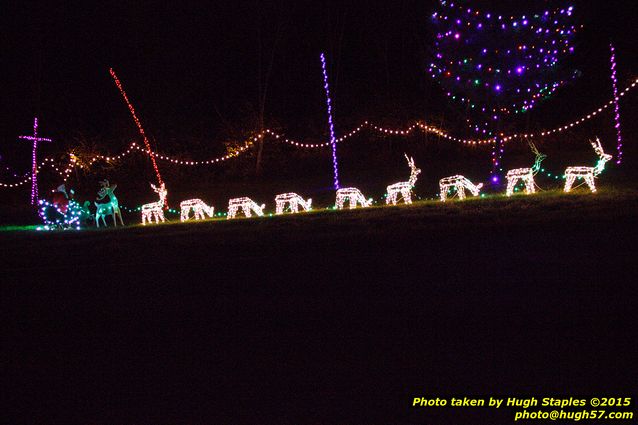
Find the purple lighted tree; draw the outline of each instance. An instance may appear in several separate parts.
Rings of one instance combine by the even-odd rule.
[[[429,74],[440,83],[449,99],[465,109],[468,125],[481,137],[496,138],[492,155],[492,181],[498,182],[497,173],[503,146],[498,137],[499,131],[516,116],[530,110],[542,100],[548,98],[571,77],[567,71],[559,66],[565,56],[572,54],[574,50],[572,43],[576,29],[570,22],[573,10],[571,6],[532,14],[508,15],[479,10],[457,2],[440,0],[440,8],[431,16],[437,30],[434,56],[429,67]]]

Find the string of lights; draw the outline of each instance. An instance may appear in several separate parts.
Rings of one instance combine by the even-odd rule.
[[[613,92],[614,110],[614,114],[615,126],[617,133],[617,157],[616,164],[621,164],[622,160],[622,138],[620,126],[619,99],[617,91],[616,63],[614,46],[610,43],[611,55],[611,76]]]
[[[32,155],[32,171],[31,180],[32,184],[31,197],[31,204],[34,206],[38,199],[38,192],[37,177],[38,167],[36,154],[37,150],[37,143],[44,141],[49,142],[53,141],[49,138],[38,137],[38,118],[34,117],[33,136],[19,136],[20,139],[27,140],[33,142]]]
[[[315,149],[329,147],[331,142],[319,143],[304,143],[289,139],[271,129],[265,129],[264,132],[250,138],[234,152],[218,157],[205,160],[188,160],[161,154],[151,150],[151,154],[157,159],[178,165],[193,166],[201,166],[214,164],[238,157],[243,154],[261,137],[269,136],[280,142],[301,148]],[[366,121],[340,137],[335,139],[336,144],[343,142],[366,129],[371,129],[383,134],[390,135],[407,136],[417,129],[425,132],[434,134],[444,139],[469,145],[492,145],[497,141],[493,138],[483,139],[464,139],[453,136],[438,127],[429,125],[419,121],[406,128],[400,129],[385,128]],[[622,91],[616,97],[590,113],[572,122],[552,129],[529,133],[517,133],[503,137],[503,142],[508,142],[518,138],[539,138],[562,132],[582,124],[598,115],[615,104],[616,98],[619,100],[638,85],[638,79],[636,79]],[[132,141],[126,150],[116,155],[94,155],[86,164],[78,162],[76,157],[72,155],[67,167],[63,170],[55,164],[54,159],[48,158],[38,165],[38,172],[45,165],[51,166],[66,180],[74,167],[87,167],[100,160],[111,162],[121,160],[130,154],[136,152],[142,152],[148,154],[148,151]],[[31,176],[27,176],[22,179],[13,183],[0,182],[0,188],[13,188],[25,185],[31,180]]]
[[[568,124],[549,130],[542,131],[534,133],[518,133],[504,137],[503,140],[508,141],[517,138],[521,138],[542,137],[561,132],[582,124],[582,123],[591,119],[614,104],[614,99],[612,99],[594,111]],[[638,78],[633,83],[622,91],[618,96],[619,99],[632,89],[638,85]]]
[[[338,170],[338,166],[336,148],[336,143],[334,131],[334,126],[333,122],[331,101],[325,57],[322,52],[320,56],[322,67],[323,76],[324,82],[324,88],[326,95],[327,112],[329,125],[330,137],[330,143],[332,150],[333,168],[334,182],[334,186],[335,190],[339,189]]]
[[[121,83],[113,69],[111,68],[109,71],[123,98],[137,126],[142,137],[147,150],[147,153],[150,158],[158,180],[159,186],[163,185],[163,181],[158,167],[155,160],[155,157],[151,149],[150,144],[145,133],[140,121],[136,115],[135,110],[133,106],[129,100],[123,88]]]

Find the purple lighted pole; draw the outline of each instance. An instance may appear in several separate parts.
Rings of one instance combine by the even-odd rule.
[[[611,54],[611,74],[613,94],[614,108],[614,114],[615,126],[617,133],[617,158],[616,163],[621,165],[622,159],[622,137],[620,125],[619,98],[617,88],[616,66],[615,51],[613,44],[610,44]]]
[[[324,87],[326,94],[327,109],[329,126],[330,134],[330,141],[332,149],[333,166],[334,180],[334,187],[336,191],[340,188],[339,184],[338,175],[338,168],[336,148],[336,141],[334,133],[334,129],[332,115],[330,92],[329,91],[328,77],[326,69],[326,64],[325,57],[323,53],[321,53],[321,59],[324,82]]]
[[[33,136],[19,136],[20,140],[21,139],[29,140],[33,142],[32,159],[32,178],[31,176],[32,183],[31,200],[31,204],[34,205],[37,201],[38,197],[37,174],[37,159],[36,155],[37,149],[37,143],[41,141],[51,142],[51,139],[47,138],[38,137],[37,129],[38,127],[38,120],[36,116],[34,120]]]

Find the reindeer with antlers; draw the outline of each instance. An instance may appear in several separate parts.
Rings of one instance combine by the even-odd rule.
[[[100,203],[94,202],[96,209],[96,213],[95,217],[96,227],[99,227],[99,221],[101,218],[106,228],[107,225],[105,219],[106,215],[112,215],[115,227],[117,226],[117,222],[116,218],[119,217],[121,225],[124,225],[117,198],[114,194],[114,191],[118,185],[115,184],[111,186],[108,180],[99,181],[101,187],[98,193],[98,201],[108,197],[109,201],[105,203]]]
[[[535,187],[534,176],[539,172],[541,163],[547,156],[539,152],[533,143],[529,142],[529,145],[532,151],[535,155],[535,160],[534,165],[530,168],[521,168],[509,170],[506,175],[506,178],[508,182],[506,193],[508,197],[512,195],[515,187],[519,180],[523,181],[525,185],[525,190],[526,194],[531,194],[535,193]]]
[[[441,179],[439,183],[440,187],[440,195],[441,201],[445,202],[447,198],[447,193],[450,188],[454,188],[457,192],[460,200],[465,200],[465,189],[468,189],[474,196],[478,196],[483,185],[482,183],[475,185],[468,179],[461,175],[455,175]]]
[[[574,183],[577,178],[582,178],[594,194],[596,192],[595,179],[604,169],[606,163],[612,159],[612,156],[604,152],[600,141],[596,136],[596,142],[590,141],[591,144],[599,158],[595,167],[577,166],[568,167],[565,171],[565,176],[566,180],[564,188],[564,192],[570,192]]]
[[[406,204],[411,204],[412,202],[411,196],[412,190],[416,182],[418,174],[422,171],[415,166],[413,157],[408,158],[406,153],[404,155],[412,172],[411,173],[408,182],[400,182],[387,186],[386,204],[391,204],[396,205],[398,201],[398,195],[400,194]]]
[[[159,223],[160,219],[163,223],[165,220],[163,209],[167,193],[164,182],[162,183],[159,188],[152,184],[150,184],[152,188],[159,196],[159,201],[142,205],[141,209],[142,215],[142,224],[145,225],[147,220],[151,224],[153,216],[155,218],[155,222]]]

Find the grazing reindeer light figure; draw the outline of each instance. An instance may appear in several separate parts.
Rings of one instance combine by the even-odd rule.
[[[474,196],[478,196],[483,185],[482,183],[475,185],[468,179],[461,175],[455,175],[453,176],[447,177],[440,180],[440,195],[441,201],[445,202],[447,198],[447,193],[450,188],[455,188],[461,200],[465,199],[465,189],[468,189]]]
[[[258,205],[248,197],[243,197],[239,198],[229,199],[228,214],[227,219],[235,218],[237,211],[241,207],[245,217],[251,217],[251,210],[255,212],[259,216],[264,216],[263,209],[265,208],[265,204]]]
[[[141,206],[142,216],[142,224],[145,225],[147,220],[151,224],[153,216],[155,218],[155,222],[159,223],[160,219],[163,223],[165,219],[163,211],[163,208],[167,194],[164,183],[162,183],[159,188],[152,184],[151,185],[152,189],[159,195],[159,201],[152,203],[146,204]]]
[[[208,205],[199,199],[191,199],[180,202],[180,206],[181,210],[180,219],[183,222],[188,220],[190,211],[193,210],[195,220],[205,219],[205,212],[209,217],[213,217],[214,213],[214,207]]]
[[[589,187],[592,193],[596,193],[595,181],[595,177],[604,171],[605,163],[611,160],[612,156],[604,152],[601,143],[597,137],[595,142],[590,141],[591,144],[599,158],[599,159],[595,167],[578,166],[572,167],[568,167],[565,172],[565,176],[566,180],[564,188],[564,192],[570,192],[574,183],[577,178],[582,178]]]
[[[372,198],[366,199],[358,188],[342,188],[337,190],[336,195],[336,203],[337,209],[343,209],[344,204],[347,198],[349,202],[349,208],[354,210],[357,206],[357,203],[360,203],[362,207],[369,207],[372,203]]]
[[[105,227],[106,225],[105,216],[112,215],[115,228],[117,225],[116,217],[119,217],[121,225],[124,225],[118,201],[114,194],[114,191],[118,185],[115,184],[111,186],[108,180],[105,180],[100,182],[101,189],[99,191],[97,200],[101,200],[108,196],[110,202],[102,203],[94,202],[96,209],[96,214],[95,218],[96,226],[99,227],[99,220],[102,219]]]
[[[404,154],[411,170],[410,176],[408,182],[399,182],[388,186],[387,191],[386,204],[391,204],[396,205],[398,201],[398,194],[400,194],[406,204],[411,204],[412,202],[411,195],[412,189],[416,183],[417,177],[421,170],[415,167],[413,158],[408,158],[406,154]]]
[[[547,156],[539,152],[533,143],[529,143],[531,149],[535,156],[535,164],[530,168],[521,168],[509,170],[506,175],[508,183],[506,193],[507,196],[511,196],[518,181],[521,180],[525,183],[525,190],[526,194],[531,194],[535,193],[535,187],[534,176],[539,172],[541,163]]]
[[[283,214],[286,204],[289,204],[289,208],[292,213],[299,213],[299,204],[305,211],[309,211],[311,208],[312,199],[310,198],[306,201],[299,195],[295,193],[285,193],[277,195],[275,199],[276,205],[276,214],[279,215]]]

